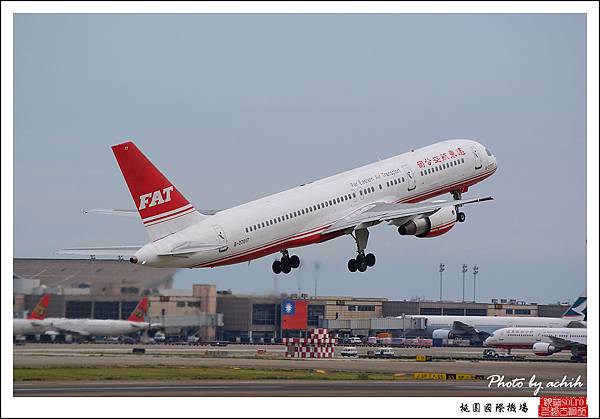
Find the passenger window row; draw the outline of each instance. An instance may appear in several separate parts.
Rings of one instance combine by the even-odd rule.
[[[375,192],[375,188],[372,186],[363,190],[359,190],[359,194],[362,196],[363,195],[368,195],[366,194],[371,193]]]
[[[405,182],[405,178],[404,177],[400,177],[386,182],[387,186],[388,187],[389,187],[400,184],[401,183]]]
[[[449,162],[423,170],[420,172],[422,176],[431,174],[439,171],[444,170],[457,165],[459,164],[463,164],[465,162],[463,157],[458,160],[453,160]]]
[[[308,207],[265,221],[263,221],[245,228],[246,233],[252,232],[270,226],[316,211],[318,211],[354,198],[356,198],[356,193],[355,192],[321,202],[317,204],[308,206]],[[374,188],[370,188],[374,193]]]

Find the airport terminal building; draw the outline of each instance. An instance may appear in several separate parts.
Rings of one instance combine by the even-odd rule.
[[[420,336],[425,328],[424,319],[413,316],[424,315],[518,316],[560,317],[568,307],[567,303],[542,305],[510,299],[495,299],[488,303],[476,302],[393,300],[386,298],[361,298],[349,296],[310,296],[305,294],[255,295],[234,294],[230,291],[218,291],[213,284],[194,284],[191,290],[172,289],[174,270],[143,268],[122,260],[68,259],[25,259],[15,258],[13,268],[13,311],[16,317],[22,317],[33,308],[43,293],[52,294],[48,308],[48,317],[111,319],[126,319],[143,296],[149,296],[147,321],[164,325],[166,334],[184,336],[194,335],[203,340],[263,341],[281,337],[281,304],[283,299],[302,299],[307,301],[307,327],[326,327],[340,334],[367,336],[382,331],[387,331],[396,336]]]

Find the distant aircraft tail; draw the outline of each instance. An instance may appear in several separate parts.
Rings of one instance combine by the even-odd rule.
[[[28,314],[27,319],[34,320],[44,320],[47,315],[47,310],[49,302],[50,294],[44,294],[39,301],[32,311]]]
[[[148,297],[144,297],[138,304],[127,320],[129,321],[136,322],[144,322],[147,311],[148,305]]]
[[[567,310],[561,318],[570,320],[575,321],[587,322],[587,290],[584,290],[583,292],[571,306]]]
[[[206,217],[198,212],[179,191],[151,162],[136,146],[133,142],[129,141],[112,147],[113,152],[124,177],[144,225],[152,241],[156,240],[195,224]]]

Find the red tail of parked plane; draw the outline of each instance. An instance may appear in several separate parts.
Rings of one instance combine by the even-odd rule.
[[[50,294],[44,294],[39,301],[33,310],[28,314],[27,319],[34,320],[42,320],[46,318],[47,314],[47,310],[49,302]]]
[[[145,316],[147,312],[148,304],[148,297],[144,297],[138,304],[127,320],[135,322],[144,322]]]

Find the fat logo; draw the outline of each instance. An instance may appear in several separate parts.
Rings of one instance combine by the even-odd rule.
[[[169,187],[139,196],[140,204],[138,208],[139,210],[143,210],[147,207],[152,207],[158,204],[159,205],[171,201],[171,193],[175,187],[170,186]]]

